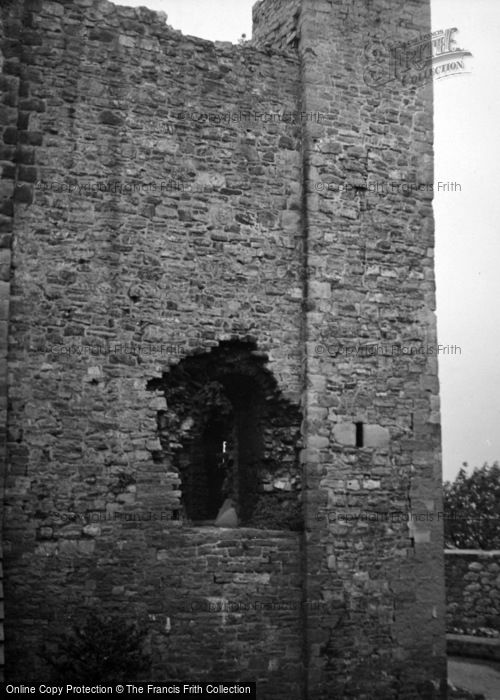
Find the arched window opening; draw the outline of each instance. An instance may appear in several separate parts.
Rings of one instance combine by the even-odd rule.
[[[162,379],[151,381],[147,388],[164,391],[169,409],[159,416],[158,429],[165,459],[170,468],[179,472],[182,484],[182,504],[185,519],[196,525],[215,524],[222,508],[233,507],[238,524],[273,529],[302,529],[300,466],[299,461],[301,415],[298,409],[282,397],[270,372],[264,366],[265,360],[256,354],[256,344],[236,342],[222,343],[209,353],[188,357],[163,375]]]

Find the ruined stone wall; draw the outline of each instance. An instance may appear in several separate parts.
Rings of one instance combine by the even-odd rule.
[[[15,201],[22,200],[25,193],[25,183],[29,175],[24,164],[26,155],[30,150],[29,145],[35,138],[29,127],[30,106],[26,104],[30,94],[22,61],[23,42],[27,39],[27,31],[23,24],[26,18],[22,6],[8,1],[0,9],[0,128],[1,132],[0,147],[0,369],[0,494],[1,498],[0,515],[0,677],[3,681],[4,665],[4,632],[3,628],[4,612],[3,567],[4,484],[7,465],[7,436],[8,380],[7,355],[9,339],[9,319],[11,284],[11,254]]]
[[[275,0],[271,2],[263,0],[256,2],[253,8],[253,23],[252,44],[256,46],[272,46],[274,50],[279,49],[296,49],[298,42],[298,19],[300,15],[301,0]]]
[[[479,634],[479,628],[486,628],[500,632],[500,552],[496,551],[468,550],[445,550],[445,559],[446,591],[447,601],[447,630],[451,633],[461,630],[466,634]]]
[[[153,674],[158,678],[163,673],[161,663],[187,669],[198,678],[208,680],[223,676],[235,681],[258,680],[260,691],[267,698],[297,697],[302,697],[304,678],[302,660],[304,606],[302,597],[299,535],[241,528],[237,529],[197,528],[181,533],[162,544],[157,537],[158,548],[156,576],[150,577],[151,603],[162,601],[163,588],[161,579],[166,572],[175,571],[169,582],[183,591],[179,596],[169,595],[169,605],[162,608],[176,626],[175,635],[163,635],[157,651],[158,665]],[[156,619],[158,634],[162,634],[165,617]]]
[[[0,374],[2,385],[0,419],[0,429],[1,433],[0,444],[1,453],[0,460],[0,570],[1,604],[0,627],[0,681],[4,681],[4,622],[3,587],[3,536],[2,538],[4,492],[3,488],[6,466],[7,389],[7,355],[8,333],[8,309],[10,293],[10,287],[9,282],[1,282],[2,292],[1,304],[6,314],[1,316],[5,324],[1,336],[1,354],[0,361],[1,365]],[[4,11],[0,10],[0,72],[2,101],[0,122],[3,135],[6,128],[10,126],[13,120],[17,120],[17,111],[14,107],[10,108],[4,103],[9,93],[10,82],[3,75],[5,37],[4,18]],[[0,223],[2,238],[8,237],[8,249],[10,252],[10,238],[12,227],[12,190],[10,186],[1,183],[0,199],[1,215]],[[1,150],[2,174],[5,162],[12,168],[12,147],[5,146],[2,138]]]
[[[156,13],[88,0],[73,2],[31,2],[25,4],[26,40],[13,54],[27,76],[18,116],[29,110],[29,126],[20,126],[19,167],[26,183],[16,204],[9,362],[9,468],[6,478],[5,550],[6,564],[7,656],[10,680],[45,680],[49,671],[43,656],[43,644],[54,641],[83,606],[117,610],[127,617],[170,617],[169,645],[155,642],[155,677],[163,674],[164,654],[190,678],[194,659],[206,658],[206,674],[218,677],[224,642],[224,677],[261,679],[272,698],[274,685],[287,695],[295,694],[301,660],[300,610],[226,615],[227,627],[217,627],[220,616],[195,609],[176,614],[192,582],[198,597],[280,600],[299,597],[300,535],[292,532],[267,533],[264,545],[255,532],[242,530],[232,537],[217,529],[196,532],[178,516],[182,485],[178,471],[164,458],[157,425],[158,412],[167,408],[163,392],[148,390],[148,384],[189,354],[203,353],[230,339],[250,341],[262,353],[282,395],[297,407],[302,384],[300,351],[302,276],[300,128],[290,122],[271,122],[266,115],[297,109],[298,60],[186,37],[168,28]]]
[[[1,112],[19,125],[3,132],[4,144],[15,138],[16,172],[9,356],[8,467],[5,500],[6,638],[10,680],[45,680],[49,672],[42,653],[86,606],[149,621],[155,678],[192,674],[192,659],[207,658],[202,675],[257,681],[266,698],[396,697],[402,700],[437,697],[444,672],[444,602],[441,522],[431,516],[440,511],[440,449],[433,262],[431,85],[407,88],[399,75],[391,75],[390,45],[430,29],[427,2],[303,0],[295,36],[294,4],[266,0],[255,10],[257,48],[214,44],[172,31],[156,13],[87,0],[74,2],[26,0],[21,6],[23,46],[13,46],[3,76],[23,76],[15,112]],[[302,493],[305,533],[259,528],[195,528],[182,515],[182,472],[172,456],[188,427],[163,435],[159,420],[168,412],[169,367],[232,342],[244,344],[274,378],[272,402],[303,411]],[[270,460],[282,423],[277,420],[263,441]],[[291,459],[297,445],[275,453]],[[278,117],[301,110],[301,119]]]
[[[323,114],[319,121],[304,121],[307,276],[307,385],[305,393],[305,446],[303,461],[306,483],[307,599],[322,597],[334,606],[330,615],[311,614],[308,618],[308,697],[383,697],[416,698],[437,696],[445,675],[444,650],[443,526],[435,516],[441,508],[440,438],[433,258],[434,237],[432,207],[432,84],[407,88],[399,75],[391,74],[390,46],[430,31],[429,3],[387,1],[345,3],[340,0],[304,0],[299,24],[303,111]]]

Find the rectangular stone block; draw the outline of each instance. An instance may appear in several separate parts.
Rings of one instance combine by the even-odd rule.
[[[333,432],[335,440],[339,443],[343,445],[350,446],[356,446],[356,428],[354,423],[348,422],[350,423],[344,422],[346,423],[339,423],[334,426]]]
[[[363,445],[366,447],[385,447],[389,444],[390,434],[388,429],[377,425],[363,425]]]

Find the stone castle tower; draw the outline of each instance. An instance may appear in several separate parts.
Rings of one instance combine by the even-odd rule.
[[[418,69],[406,48],[430,31],[428,0],[262,0],[254,6],[254,40],[239,46],[184,36],[153,11],[115,6],[106,0],[22,0],[3,2],[0,15],[1,229],[2,447],[4,458],[3,566],[7,681],[28,682],[50,678],[43,650],[92,609],[148,624],[153,680],[170,680],[174,667],[183,679],[257,681],[261,698],[438,698],[444,674],[444,603],[439,414],[434,278],[432,85],[408,80]],[[230,497],[239,522],[228,528],[215,525],[221,504]]]

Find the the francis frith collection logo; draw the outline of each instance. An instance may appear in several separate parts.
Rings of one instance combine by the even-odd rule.
[[[402,42],[393,43],[384,38],[379,38],[367,43],[365,47],[365,56],[368,62],[364,77],[366,84],[373,87],[378,87],[394,81],[400,82],[404,87],[419,86],[437,80],[470,72],[466,59],[472,56],[471,52],[458,46],[456,37],[458,30],[455,26],[443,29]]]

